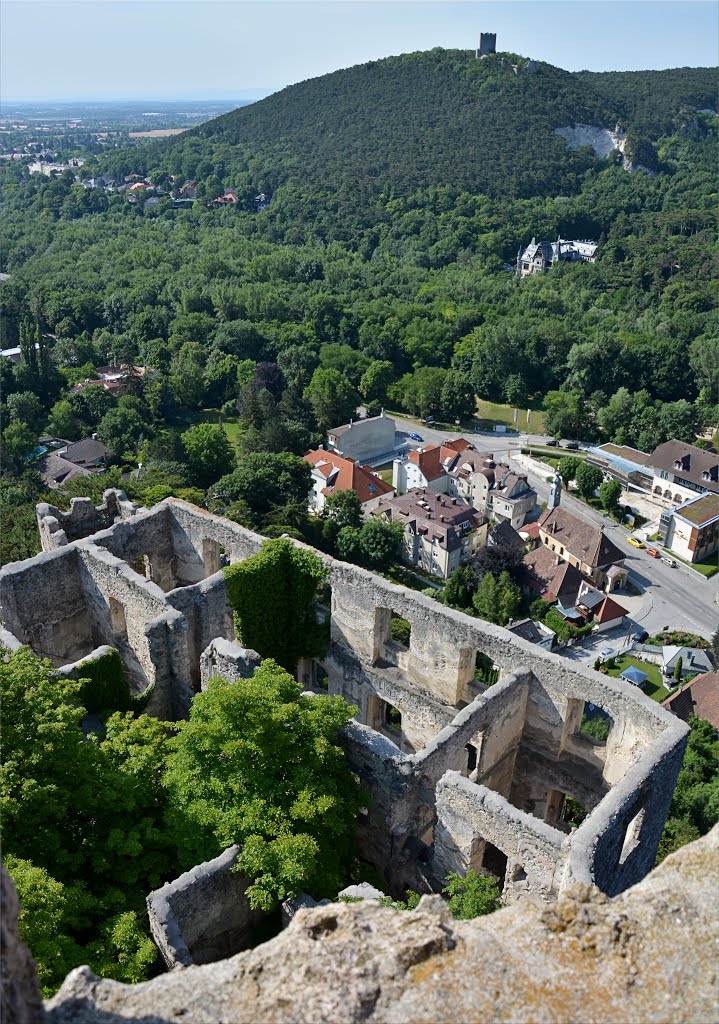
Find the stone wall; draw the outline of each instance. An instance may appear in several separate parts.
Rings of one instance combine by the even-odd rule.
[[[425,897],[417,910],[407,914],[371,903],[340,904],[299,911],[287,929],[269,942],[223,962],[169,973],[135,987],[97,979],[86,967],[73,971],[47,1007],[49,1024],[125,1024],[155,1021],[165,1024],[214,1024],[218,1021],[333,1024],[411,1024],[429,1021],[491,1021],[504,1024],[528,1020],[567,1024],[580,1020],[592,1024],[715,1022],[719,1019],[719,992],[716,967],[719,908],[714,894],[719,891],[719,825],[710,835],[670,857],[639,884],[613,900],[586,886],[576,886],[551,907],[538,908],[526,902],[471,921],[452,921],[439,897]]]
[[[138,506],[133,502],[129,501],[123,491],[116,489],[107,489],[103,495],[103,502],[95,508],[90,498],[72,498],[69,512],[62,511],[55,506],[45,503],[38,504],[36,511],[42,551],[53,550],[75,540],[81,539],[108,528],[118,520],[130,517],[137,512]]]
[[[252,946],[254,929],[264,918],[263,912],[251,909],[246,894],[250,882],[246,876],[233,870],[241,848],[233,846],[214,859],[199,865],[151,893],[146,900],[152,935],[166,964],[170,969],[221,960]]]
[[[201,689],[206,690],[210,679],[217,677],[233,682],[241,678],[251,678],[262,660],[257,652],[223,638],[219,638],[212,641],[201,656]]]

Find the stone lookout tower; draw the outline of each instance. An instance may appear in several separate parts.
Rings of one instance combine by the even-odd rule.
[[[496,53],[496,33],[481,33],[480,40],[480,45],[476,55],[478,58],[482,58],[488,55]]]

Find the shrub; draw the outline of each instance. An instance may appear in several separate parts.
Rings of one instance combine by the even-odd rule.
[[[501,893],[496,879],[481,875],[471,868],[464,877],[453,872],[448,875],[443,893],[448,896],[449,909],[455,919],[460,920],[467,920],[491,913],[499,908],[501,899]]]

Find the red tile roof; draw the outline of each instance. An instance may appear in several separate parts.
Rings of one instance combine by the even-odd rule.
[[[523,557],[524,569],[522,583],[548,601],[553,602],[559,598],[572,599],[577,595],[585,577],[569,562],[560,560],[550,549],[541,545]]]
[[[309,451],[303,458],[318,470],[327,481],[327,485],[322,490],[323,494],[328,495],[344,490],[354,490],[362,504],[378,497],[393,494],[395,489],[379,477],[374,475],[370,468],[360,465],[353,460],[323,449]]]
[[[626,615],[627,613],[626,609],[616,602],[611,597],[607,596],[598,611],[594,612],[594,621],[601,623],[607,622]]]

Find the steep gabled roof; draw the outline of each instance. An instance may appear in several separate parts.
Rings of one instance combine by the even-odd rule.
[[[670,440],[658,446],[651,455],[650,464],[653,468],[667,471],[689,481],[707,491],[719,494],[719,456],[714,452],[706,451],[688,443],[675,440]]]
[[[601,529],[575,516],[563,508],[558,507],[545,510],[539,520],[540,530],[555,540],[574,556],[594,568],[623,560],[626,556],[604,533]]]
[[[540,546],[523,557],[524,569],[522,583],[543,597],[548,601],[574,599],[586,579],[571,563],[562,560],[545,546]]]
[[[697,676],[675,693],[661,703],[681,719],[688,722],[692,714],[709,722],[719,730],[719,671],[709,671]]]

